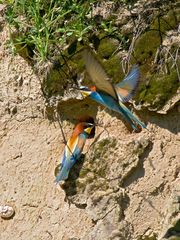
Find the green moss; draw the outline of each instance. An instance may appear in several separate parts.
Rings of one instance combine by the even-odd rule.
[[[93,188],[93,191],[98,188],[101,189],[105,190],[108,189],[109,186],[108,185],[106,182],[102,182],[104,183],[98,181],[99,178],[103,176],[99,175],[101,174],[95,173],[93,177],[92,175],[83,179],[84,181],[77,180],[76,183],[76,185],[78,189],[78,191],[82,192],[85,191],[86,186],[90,184],[92,184]]]
[[[53,59],[55,59],[56,60],[52,60],[52,65],[49,69],[48,73],[44,80],[43,84],[43,88],[48,97],[50,97],[53,95],[59,95],[63,96],[65,88],[66,89],[69,83],[71,85],[77,82],[77,75],[78,73],[82,73],[84,69],[84,63],[80,52],[75,53],[70,56],[68,52],[66,52],[62,55],[64,56],[60,55]],[[71,50],[71,54],[73,52],[72,48]]]
[[[101,163],[100,166],[95,169],[95,174],[98,178],[99,177],[105,178],[106,176],[107,170],[106,172],[107,168],[107,164],[103,163]]]
[[[96,181],[93,188],[93,193],[97,188],[98,190],[107,191],[108,188],[109,190],[109,186],[107,182],[108,181],[102,181],[104,182],[100,181],[102,182]]]
[[[152,75],[152,76],[148,84],[146,85],[141,86],[141,88],[138,96],[137,97],[140,101],[144,102],[149,103],[154,107],[161,107],[177,90],[179,86],[178,78],[177,73],[175,68],[169,75],[164,75],[160,76],[156,74]]]
[[[110,147],[113,148],[114,151],[114,147],[115,148],[117,144],[117,140],[116,139],[112,139],[111,144],[110,142]]]
[[[162,107],[165,102],[174,94],[179,86],[177,73],[175,69],[171,70],[169,66],[170,72],[168,75],[161,75],[154,73],[155,65],[152,64],[154,60],[158,49],[161,45],[167,31],[175,29],[177,27],[178,21],[177,22],[178,16],[179,11],[174,10],[170,10],[167,14],[156,16],[154,20],[151,24],[147,31],[139,37],[135,44],[134,51],[134,57],[131,61],[131,63],[136,63],[137,61],[140,65],[142,79],[144,83],[139,87],[139,91],[136,95],[136,99],[141,101],[143,103],[149,103],[153,107],[157,108]],[[177,45],[172,46],[172,52],[174,52],[173,49],[177,49]],[[167,64],[172,66],[172,62]]]
[[[124,3],[127,4],[134,4],[138,1],[136,0],[124,0]]]
[[[82,73],[84,71],[85,67],[84,62],[82,57],[81,52],[79,52],[76,54],[71,58],[70,57],[69,63],[69,67],[70,67],[72,71],[76,71],[76,73]]]
[[[122,80],[124,76],[121,66],[121,61],[119,56],[117,55],[114,56],[109,59],[103,64],[109,77],[111,77],[112,81],[112,83],[116,83],[120,82],[121,78]]]
[[[180,8],[176,8],[178,9],[174,9],[174,11],[176,18],[177,22],[179,22],[180,20]]]
[[[159,32],[151,30],[150,30],[141,35],[141,36],[137,41],[135,45],[134,52],[134,56],[138,63],[143,64],[151,63],[151,62],[154,57],[158,47],[159,46],[161,42],[161,38],[160,37]]]
[[[167,15],[161,16],[156,17],[155,19],[150,26],[150,27],[147,32],[146,32],[140,36],[140,37],[136,42],[134,50],[134,56],[137,61],[141,64],[151,64],[152,60],[153,59],[154,59],[157,48],[160,46],[161,42],[165,36],[164,32],[174,29],[177,25],[177,20],[175,12],[173,10],[169,11]]]
[[[98,52],[101,57],[108,59],[117,49],[119,44],[118,40],[111,38],[108,37],[103,39],[100,42],[100,44],[98,48]]]
[[[84,178],[88,173],[90,170],[91,169],[86,168],[82,168],[79,174],[80,179],[81,178]]]
[[[180,238],[178,236],[180,232],[180,219],[178,219],[174,224],[173,226],[168,229],[167,230],[167,231],[164,236],[164,238],[176,240],[179,240]]]
[[[14,47],[13,48],[14,53],[17,53],[23,58],[30,64],[32,64],[33,57],[34,55],[34,51],[35,45],[31,43],[27,42],[26,41],[26,36],[25,32],[24,34],[20,32],[17,31],[10,34],[10,40],[8,42],[9,44],[13,44]]]
[[[102,149],[106,146],[110,143],[110,140],[108,139],[104,139],[98,143],[97,149],[100,150],[104,150]]]
[[[180,232],[180,219],[178,220],[174,223],[173,230],[179,232]]]
[[[67,83],[65,80],[66,78],[65,74],[60,70],[56,68],[52,68],[48,73],[46,79],[45,77],[43,85],[44,90],[48,97],[52,96],[53,95],[63,95],[64,89],[66,87]]]
[[[107,139],[104,139],[99,142],[98,143],[95,148],[94,153],[93,162],[95,158],[96,160],[97,158],[97,153],[98,155],[98,159],[100,155],[102,157],[107,157],[107,153],[109,152],[111,148],[115,148],[116,144],[117,144],[117,140],[113,138],[114,139],[110,139],[106,138]]]
[[[167,14],[163,16],[159,16],[155,19],[150,28],[161,32],[161,33],[165,33],[167,31],[174,29],[177,25],[178,23],[176,15],[176,12],[172,10],[170,10]]]
[[[100,189],[106,191],[109,187],[108,181],[105,179],[107,179],[108,169],[108,161],[105,159],[109,159],[110,151],[115,148],[117,144],[117,140],[115,138],[111,138],[111,139],[107,138],[100,141],[95,145],[93,152],[89,158],[90,159],[85,159],[84,163],[83,168],[81,168],[78,179],[76,181],[76,185],[78,192],[82,192],[86,190],[86,186],[90,184],[93,192],[96,190],[94,189]],[[98,180],[101,179],[100,181]]]
[[[94,154],[90,162],[91,166],[91,170],[95,173],[95,176],[99,177],[106,178],[107,174],[107,164],[109,159],[109,155],[112,153],[116,146],[117,142],[117,140],[113,138],[114,139],[104,139],[99,142],[96,146],[94,150]]]
[[[103,150],[104,152],[104,147],[107,143],[108,145],[108,140],[103,140],[99,142],[96,146],[94,150],[94,154],[92,159],[91,160],[94,164],[94,161],[99,160],[100,156],[101,157]]]
[[[139,240],[157,240],[157,236],[155,235],[150,237],[148,236],[144,236],[137,239]]]

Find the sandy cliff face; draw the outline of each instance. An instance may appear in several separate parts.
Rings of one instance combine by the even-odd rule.
[[[94,116],[99,123],[96,130],[96,138],[88,141],[81,159],[71,172],[69,180],[61,187],[54,184],[54,171],[59,162],[64,145],[58,121],[52,121],[47,118],[47,107],[42,94],[40,80],[26,61],[19,56],[12,57],[4,45],[8,35],[5,25],[1,30],[0,43],[0,132],[1,136],[0,143],[0,205],[11,204],[15,210],[14,218],[7,220],[0,218],[0,239],[7,240],[11,239],[46,240],[56,239],[69,240],[77,239],[86,240],[110,240],[140,240],[175,239],[179,239],[180,230],[178,219],[180,219],[180,138],[179,134],[180,114],[177,102],[171,110],[167,110],[167,114],[146,111],[136,112],[143,121],[147,123],[147,129],[137,133],[131,133],[118,115],[97,105],[90,101],[64,100],[58,106],[61,110],[63,120],[62,124],[66,137],[70,136],[78,114],[89,113]]]

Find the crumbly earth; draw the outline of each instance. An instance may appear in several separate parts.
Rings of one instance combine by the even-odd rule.
[[[12,57],[5,47],[8,30],[4,28],[0,36],[0,137],[0,205],[12,205],[15,210],[15,215],[9,220],[0,219],[0,239],[7,240],[21,240],[25,239],[32,240],[74,240],[108,239],[123,240],[131,239],[138,240],[150,240],[163,239],[169,229],[180,217],[179,211],[180,207],[179,199],[180,193],[180,137],[179,133],[180,115],[177,105],[165,115],[149,112],[136,112],[142,120],[147,123],[147,129],[137,133],[130,133],[122,118],[108,110],[86,104],[85,114],[91,109],[99,123],[96,130],[96,140],[89,140],[84,150],[85,158],[84,165],[81,170],[79,178],[75,180],[76,192],[71,195],[72,188],[68,191],[68,185],[64,187],[56,186],[54,182],[54,171],[59,162],[64,146],[62,135],[57,121],[52,122],[47,118],[45,102],[41,92],[40,80],[34,73],[30,65],[19,56]],[[65,100],[63,106],[64,112],[62,125],[67,139],[71,134],[74,125],[67,119],[72,119],[79,112],[77,107],[85,106],[81,101],[68,104]],[[82,170],[88,170],[81,177]]]

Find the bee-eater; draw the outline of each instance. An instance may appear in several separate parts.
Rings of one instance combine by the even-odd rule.
[[[125,119],[129,122],[131,126],[134,130],[138,129],[136,125],[140,125],[142,128],[146,128],[145,124],[140,121],[123,103],[127,102],[131,99],[134,94],[139,82],[140,74],[138,66],[134,65],[128,75],[119,83],[115,85],[111,84],[108,77],[106,73],[102,67],[89,51],[84,50],[83,55],[87,71],[89,74],[92,80],[96,85],[91,87],[81,86],[80,88],[81,94],[85,97],[89,96],[92,99],[103,105],[108,108],[117,112],[123,115]]]
[[[68,178],[69,172],[72,167],[80,157],[87,138],[91,138],[94,137],[95,131],[95,125],[94,125],[91,120],[90,122],[81,122],[76,125],[72,135],[70,139],[68,140],[66,145],[64,151],[61,162],[61,168],[56,178],[55,182],[57,183],[60,181],[65,180]]]

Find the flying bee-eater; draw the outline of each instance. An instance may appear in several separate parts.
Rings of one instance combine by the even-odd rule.
[[[95,85],[90,87],[82,86],[80,87],[80,91],[84,97],[89,97],[97,102],[114,111],[119,113],[129,122],[131,126],[134,130],[138,130],[137,125],[141,125],[141,128],[146,128],[145,124],[140,121],[124,104],[124,102],[128,102],[132,97],[135,93],[139,81],[140,75],[139,67],[136,65],[133,66],[131,70],[125,78],[119,83],[115,85],[111,84],[107,75],[105,71],[100,64],[88,50],[84,50],[83,55],[87,71]]]

